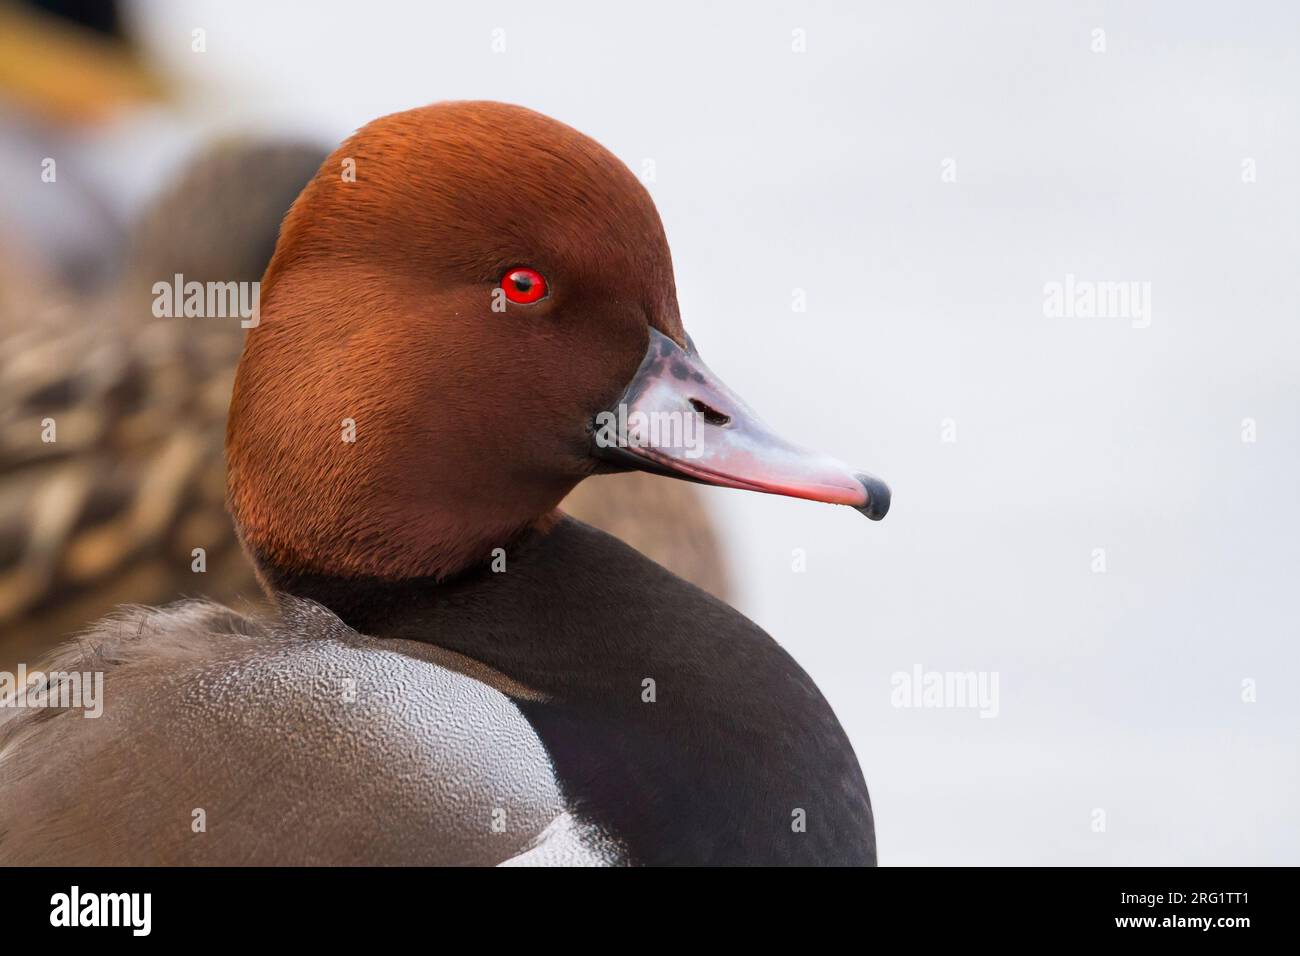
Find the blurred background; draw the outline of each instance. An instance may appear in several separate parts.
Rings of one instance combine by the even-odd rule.
[[[1300,614],[1300,316],[1295,287],[1300,248],[1300,9],[1291,4],[1105,3],[680,3],[613,9],[610,4],[133,2],[92,4],[0,2],[0,627],[0,668],[27,659],[120,601],[157,602],[192,593],[253,602],[257,596],[221,509],[224,405],[242,334],[237,321],[153,319],[151,285],[178,272],[201,281],[258,278],[282,214],[328,149],[374,116],[446,98],[492,98],[524,104],[586,131],[622,158],[654,194],[672,246],[684,321],[709,364],[783,432],[881,475],[895,490],[890,517],[875,525],[844,509],[657,480],[588,481],[571,507],[732,602],[786,646],[822,687],[852,738],[872,792],[882,864],[1276,864],[1300,862]],[[1068,278],[1150,284],[1149,315],[1060,318],[1045,306],[1045,288]],[[896,675],[916,670],[996,676],[997,708],[899,706]],[[193,542],[207,542],[207,572],[190,572]],[[46,417],[57,423],[57,442],[40,441]]]

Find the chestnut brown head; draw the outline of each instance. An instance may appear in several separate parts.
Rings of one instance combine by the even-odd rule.
[[[230,507],[246,545],[262,564],[302,572],[386,577],[445,576],[490,558],[490,551],[545,523],[574,484],[597,469],[640,467],[704,481],[866,506],[872,491],[847,470],[805,481],[793,472],[764,477],[753,459],[768,434],[698,359],[681,325],[668,246],[654,203],[633,174],[605,148],[569,127],[525,108],[486,102],[456,102],[410,110],[373,121],[332,154],[288,214],[261,289],[260,323],[249,331],[236,382],[227,435]],[[692,458],[635,442],[597,440],[600,413],[650,404],[698,417],[707,454]],[[799,450],[780,442],[787,472]]]

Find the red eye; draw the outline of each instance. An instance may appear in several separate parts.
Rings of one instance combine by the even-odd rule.
[[[547,293],[546,281],[540,273],[530,268],[522,267],[513,269],[506,273],[501,282],[501,287],[509,301],[520,304],[527,304],[535,302],[545,297]]]

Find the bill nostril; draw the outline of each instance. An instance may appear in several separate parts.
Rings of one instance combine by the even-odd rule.
[[[700,400],[692,398],[689,401],[694,410],[702,416],[707,424],[718,426],[726,426],[731,420],[730,416],[720,412]]]

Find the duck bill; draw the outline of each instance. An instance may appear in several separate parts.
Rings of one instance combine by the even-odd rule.
[[[597,415],[593,427],[593,453],[599,458],[626,467],[702,483],[851,506],[873,520],[883,519],[890,505],[890,490],[882,481],[830,457],[803,449],[781,438],[707,367],[688,338],[686,350],[658,331],[651,328],[649,345],[640,367],[615,405]]]

